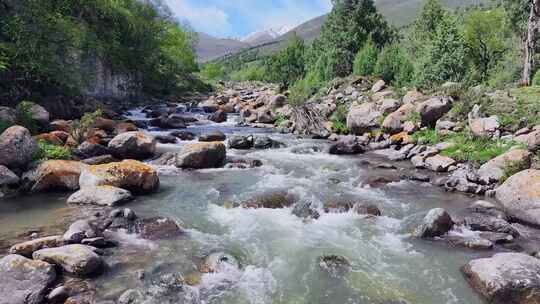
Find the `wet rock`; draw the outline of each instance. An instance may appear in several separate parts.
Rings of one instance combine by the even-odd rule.
[[[347,116],[347,126],[352,134],[361,135],[374,129],[378,128],[382,117],[383,117],[383,113],[378,109],[376,103],[365,103],[360,105],[351,107],[351,108]]]
[[[429,211],[427,215],[423,218],[423,224],[416,229],[413,234],[415,237],[426,238],[437,237],[445,235],[449,231],[451,230],[454,225],[454,223],[452,219],[446,210],[440,208],[436,208]]]
[[[3,165],[11,169],[16,168],[25,168],[32,160],[32,158],[38,148],[37,143],[26,128],[19,126],[14,126],[5,130],[0,136],[0,165]]]
[[[342,256],[334,255],[325,255],[318,258],[319,267],[325,272],[329,274],[334,277],[341,277],[352,269],[350,262],[346,258]]]
[[[79,145],[76,150],[73,151],[74,154],[81,159],[86,159],[96,157],[98,156],[109,155],[111,154],[110,150],[106,147],[102,145],[95,143],[87,141],[86,141]]]
[[[225,168],[229,168],[246,169],[261,167],[263,164],[261,160],[244,157],[227,157]]]
[[[193,169],[216,168],[223,166],[226,159],[226,149],[224,144],[220,142],[205,142],[201,143],[188,144],[183,147],[182,151],[177,154],[176,157],[175,163],[177,167],[187,169]]]
[[[488,231],[484,231],[486,232],[481,232],[479,236],[484,239],[488,240],[496,244],[504,244],[511,243],[515,239],[511,234],[505,233],[494,232]]]
[[[80,174],[80,182],[81,188],[100,186],[112,186],[128,190],[135,194],[142,194],[154,192],[159,188],[159,178],[157,172],[151,167],[141,162],[133,160],[125,160],[125,161],[100,165],[85,166]]]
[[[135,124],[126,122],[123,122],[116,124],[114,133],[116,134],[120,134],[128,132],[138,131],[138,127]]]
[[[17,118],[17,115],[15,110],[11,108],[3,106],[0,106],[0,120],[9,124],[11,124],[10,125],[15,123]]]
[[[65,302],[65,301],[69,296],[69,292],[67,288],[63,286],[60,286],[55,288],[47,295],[47,299],[48,303],[53,304],[60,304]]]
[[[237,259],[233,256],[227,253],[223,252],[217,252],[209,255],[205,258],[203,262],[199,267],[199,271],[202,273],[219,273],[227,270],[228,269],[240,269],[240,264]]]
[[[56,272],[53,266],[45,262],[31,260],[19,255],[10,254],[0,259],[0,276],[1,280],[0,289],[0,304],[39,304],[43,303],[46,291],[56,279]]]
[[[483,238],[477,237],[464,237],[450,236],[449,238],[448,236],[448,241],[455,246],[459,246],[469,248],[475,250],[488,250],[493,249],[494,243],[489,240]]]
[[[20,179],[18,176],[6,167],[2,165],[0,165],[0,187],[4,186],[15,185],[19,183]]]
[[[480,167],[478,173],[480,180],[487,184],[499,182],[504,176],[508,169],[511,169],[516,172],[530,168],[532,159],[532,153],[523,149],[513,149],[489,161]]]
[[[120,188],[109,186],[97,186],[95,187],[86,187],[71,195],[67,200],[68,204],[83,205],[89,205],[106,206],[111,207],[121,205],[133,200],[133,197],[129,191]]]
[[[413,181],[428,182],[432,179],[428,176],[428,175],[416,172],[409,176],[409,179],[413,180]]]
[[[176,161],[176,157],[177,153],[171,152],[167,152],[163,154],[158,158],[156,159],[151,161],[152,166],[153,165],[162,166],[175,166]]]
[[[212,121],[216,123],[222,123],[226,121],[227,119],[227,113],[223,111],[219,110],[213,113],[208,116],[208,120]]]
[[[472,214],[464,218],[464,224],[468,226],[475,231],[488,231],[502,233],[506,233],[511,235],[515,237],[519,237],[519,232],[506,221],[502,219],[487,215],[481,214]]]
[[[440,155],[434,155],[436,156],[429,157],[425,159],[424,163],[426,168],[432,171],[437,172],[444,172],[448,171],[449,167],[456,165],[456,161],[448,157]]]
[[[173,144],[177,142],[177,138],[175,136],[169,135],[159,135],[155,136],[155,138],[158,143],[165,144]]]
[[[475,202],[468,207],[467,208],[468,211],[472,213],[476,213],[488,215],[493,217],[502,219],[508,221],[508,218],[506,214],[503,209],[499,206],[491,202],[479,200]]]
[[[185,233],[175,221],[171,219],[162,217],[157,217],[151,218],[144,219],[137,221],[136,226],[136,232],[143,238],[149,240],[154,240],[173,239],[181,236],[185,234]]]
[[[107,240],[103,237],[96,237],[94,238],[86,238],[81,241],[81,244],[84,245],[93,247],[98,248],[108,248],[115,247],[117,244],[111,241]]]
[[[118,298],[117,303],[120,304],[137,304],[142,303],[143,298],[144,300],[144,296],[139,290],[131,289],[126,291]]]
[[[525,170],[514,175],[507,179],[503,185],[496,189],[496,198],[502,205],[510,216],[522,222],[533,225],[538,226],[540,225],[540,190],[540,170]]]
[[[93,238],[101,236],[102,230],[98,222],[94,219],[85,220],[87,219],[82,219],[78,220],[71,224],[67,231],[66,231],[62,237],[65,242],[70,243],[80,243],[83,239],[88,238]]]
[[[293,205],[297,201],[297,197],[291,194],[286,191],[273,191],[262,194],[256,196],[240,204],[241,208],[251,208],[256,209],[260,208],[275,209],[279,209],[289,207]]]
[[[12,246],[9,250],[9,254],[16,254],[31,258],[33,253],[38,250],[46,248],[52,248],[62,246],[64,242],[62,236],[52,236],[35,239],[17,244]]]
[[[181,116],[172,114],[174,115],[164,116],[162,116],[153,120],[150,121],[150,124],[158,127],[164,129],[183,129],[187,127],[187,123],[185,118]]]
[[[226,136],[223,132],[217,131],[213,131],[215,132],[212,132],[200,135],[199,140],[201,142],[211,142],[224,141],[226,140]]]
[[[87,166],[80,162],[75,161],[57,160],[49,160],[42,163],[35,169],[24,174],[23,178],[32,192],[57,191],[71,191],[79,189],[79,178],[81,174],[81,170]]]
[[[87,165],[98,165],[110,163],[114,162],[118,162],[119,160],[115,158],[111,155],[100,155],[102,156],[90,157],[92,158],[83,159],[81,162]]]
[[[317,219],[321,216],[320,215],[316,207],[310,202],[299,202],[294,205],[293,211],[292,209],[292,214],[300,218],[307,219]]]
[[[540,303],[540,277],[537,275],[540,271],[540,260],[528,255],[519,253],[499,253],[490,258],[472,260],[461,269],[470,285],[490,303],[497,304],[517,304]]]
[[[253,147],[253,137],[251,136],[244,136],[234,135],[236,136],[231,136],[229,139],[229,147],[233,149],[245,150],[250,149]]]
[[[325,213],[344,213],[352,211],[360,215],[379,216],[383,215],[378,207],[374,205],[370,204],[355,203],[349,202],[337,202],[329,202],[325,203],[323,209]]]
[[[345,137],[342,137],[337,143],[333,144],[330,148],[329,153],[335,155],[351,155],[364,153],[365,149],[363,143],[359,142],[357,138],[353,136],[349,136]]]
[[[66,272],[78,276],[86,276],[94,274],[102,270],[104,263],[102,259],[94,251],[91,247],[83,245],[74,244],[55,248],[42,249],[33,253],[34,260],[41,260],[61,267]]]
[[[174,136],[183,141],[187,141],[194,140],[196,136],[195,134],[187,131],[174,131],[169,134],[173,136]]]
[[[452,102],[451,98],[445,97],[434,97],[419,104],[416,109],[417,112],[420,113],[422,126],[429,126],[434,127],[437,121],[442,117],[450,110],[452,106]]]
[[[253,140],[253,147],[256,149],[264,149],[279,148],[284,146],[284,144],[274,140],[267,136],[255,136]]]
[[[141,160],[149,158],[153,156],[155,152],[156,148],[156,140],[153,138],[148,136],[141,132],[128,132],[117,135],[109,142],[108,147],[113,155],[118,158],[123,159],[136,159]]]

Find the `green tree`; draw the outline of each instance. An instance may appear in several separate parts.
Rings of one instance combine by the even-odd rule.
[[[503,57],[508,48],[507,43],[511,35],[505,20],[505,12],[501,9],[484,11],[478,10],[473,10],[466,18],[464,26],[464,38],[467,48],[467,56],[471,61],[480,81],[485,81],[489,75],[489,71],[496,66]]]
[[[280,84],[282,89],[286,89],[296,81],[305,75],[305,64],[304,60],[305,46],[303,41],[295,33],[290,39],[287,47],[283,50],[267,59],[266,64],[266,70],[268,78],[271,81]]]
[[[379,50],[371,39],[369,39],[358,53],[355,59],[353,66],[353,70],[354,74],[361,76],[372,75],[374,71],[378,60]]]
[[[414,69],[405,52],[400,46],[396,44],[385,46],[379,56],[374,69],[374,73],[383,78],[387,82],[393,82],[399,85],[406,85],[412,81],[413,73]]]
[[[354,59],[356,55],[370,36],[377,47],[381,47],[392,41],[396,38],[396,31],[390,27],[383,16],[378,13],[373,0],[333,0],[333,8],[322,28],[320,36],[314,42],[307,58],[308,70],[313,71],[320,75],[325,82],[337,76],[347,76],[352,72]]]

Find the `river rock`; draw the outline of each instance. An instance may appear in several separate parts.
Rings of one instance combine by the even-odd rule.
[[[56,235],[58,236],[51,236],[39,238],[17,244],[13,245],[9,250],[9,254],[18,254],[26,257],[31,258],[33,253],[34,252],[41,249],[58,247],[63,245],[63,240],[62,236]]]
[[[181,152],[176,155],[176,166],[180,168],[189,169],[217,168],[223,166],[226,159],[226,150],[225,145],[221,142],[202,142],[200,143],[188,144],[184,146]]]
[[[212,121],[216,123],[222,123],[226,121],[227,119],[227,113],[223,111],[219,110],[213,113],[208,116],[208,120]]]
[[[137,221],[136,226],[136,232],[143,238],[149,240],[154,240],[171,239],[176,238],[181,236],[185,233],[179,225],[173,220],[169,218],[159,217],[149,218]]]
[[[0,165],[0,187],[7,185],[14,185],[19,183],[20,179],[18,176],[6,167],[2,165]]]
[[[131,289],[126,291],[118,298],[117,303],[120,304],[137,304],[142,303],[143,298],[144,300],[144,295],[139,290]]]
[[[448,168],[456,164],[456,161],[451,158],[445,156],[439,155],[434,155],[436,156],[429,157],[425,159],[424,164],[426,168],[435,172],[444,172],[448,171]]]
[[[475,213],[469,215],[464,218],[464,224],[468,226],[471,230],[476,231],[488,231],[493,232],[510,234],[514,237],[519,237],[519,232],[511,225],[507,221],[503,219],[492,216]]]
[[[352,134],[361,135],[374,129],[378,128],[383,114],[377,107],[376,103],[363,103],[363,104],[351,107],[351,108],[347,116],[347,126]]]
[[[477,118],[469,120],[469,127],[474,136],[481,137],[492,137],[497,135],[499,130],[500,126],[499,118],[496,116],[492,116],[487,118]]]
[[[416,111],[420,114],[422,126],[427,126],[434,127],[437,121],[446,114],[450,110],[452,106],[452,102],[451,98],[445,97],[434,97],[421,103],[417,106]]]
[[[382,125],[381,125],[384,130],[392,134],[400,132],[404,130],[404,125],[403,125],[410,115],[415,112],[416,108],[412,103],[406,103],[394,112],[387,115],[383,121]]]
[[[99,237],[102,233],[103,227],[100,227],[100,221],[94,218],[89,219],[84,219],[78,220],[72,223],[62,237],[65,242],[70,243],[80,243],[83,239]]]
[[[68,204],[85,205],[89,205],[106,206],[111,207],[120,205],[128,202],[134,199],[129,191],[120,188],[109,186],[97,186],[95,187],[86,187],[71,195],[67,200]]]
[[[173,136],[174,136],[183,141],[189,141],[195,139],[196,135],[193,133],[186,131],[174,131],[169,134]]]
[[[260,208],[275,209],[279,209],[289,207],[293,205],[297,201],[297,197],[291,194],[286,191],[270,191],[251,198],[240,204],[242,208],[251,208],[256,209]]]
[[[51,131],[57,131],[70,132],[72,123],[70,121],[64,120],[55,120],[51,122],[50,121],[49,127]]]
[[[525,135],[518,136],[515,140],[522,143],[526,145],[528,149],[532,151],[536,151],[540,149],[540,129],[537,130]]]
[[[284,146],[284,144],[274,140],[271,138],[267,136],[255,136],[253,140],[253,147],[256,149],[265,149],[278,148]]]
[[[318,262],[321,269],[329,274],[334,277],[340,277],[351,270],[352,268],[350,263],[345,257],[337,255],[326,255],[319,257]]]
[[[33,259],[47,262],[61,267],[66,272],[78,276],[86,276],[94,274],[100,271],[104,265],[102,258],[97,255],[91,247],[77,244],[73,244],[55,248],[42,249],[33,253]]]
[[[304,201],[303,202],[299,202],[295,204],[293,210],[292,209],[292,214],[300,218],[305,219],[317,219],[321,216],[317,209],[312,202],[308,202]]]
[[[0,259],[0,276],[1,280],[0,287],[0,304],[39,304],[43,303],[46,291],[56,279],[56,272],[54,267],[48,263],[40,261],[31,260],[19,255],[11,254]]]
[[[114,131],[116,124],[113,120],[101,117],[98,117],[94,120],[93,127],[97,129],[103,130],[110,133],[114,132]]]
[[[35,169],[24,174],[23,178],[31,187],[31,192],[58,191],[71,191],[79,189],[79,178],[81,174],[81,170],[87,166],[81,162],[61,160],[49,160],[42,163]]]
[[[240,265],[237,259],[233,256],[224,252],[217,252],[209,255],[205,258],[203,262],[199,267],[199,271],[202,273],[219,273],[227,270],[228,269],[240,269]]]
[[[486,299],[489,303],[498,304],[521,304],[540,303],[540,278],[537,273],[540,273],[540,260],[531,256],[520,253],[499,253],[490,258],[485,258],[473,260],[462,267],[462,271],[472,287]]]
[[[199,140],[201,142],[210,142],[225,141],[226,139],[226,135],[222,132],[218,131],[214,131],[214,132],[207,133],[200,135]]]
[[[118,162],[119,160],[115,158],[111,155],[100,155],[102,156],[90,157],[92,158],[83,159],[81,162],[87,165],[97,165],[110,163],[114,162]]]
[[[100,144],[94,143],[89,141],[85,141],[77,147],[77,149],[73,151],[74,155],[75,155],[81,159],[85,159],[104,155],[110,155],[111,151],[106,147]]]
[[[427,238],[443,236],[444,235],[451,230],[454,225],[454,223],[447,211],[441,208],[437,208],[429,211],[423,220],[423,224],[417,228],[414,232],[414,236],[422,238]]]
[[[166,116],[162,116],[153,120],[151,120],[149,124],[157,126],[163,129],[183,129],[187,127],[187,124],[184,118],[184,117],[177,115],[173,114],[173,115]]]
[[[19,126],[14,126],[5,130],[0,136],[0,164],[12,169],[15,168],[22,168],[27,166],[32,160],[33,155],[35,154],[38,148],[37,142],[26,128]]]
[[[156,140],[152,137],[148,136],[141,132],[128,132],[117,135],[109,142],[108,146],[114,156],[121,159],[136,159],[141,160],[152,157],[154,155],[156,148]]]
[[[500,187],[496,189],[496,198],[502,205],[510,216],[511,216],[522,222],[533,225],[540,226],[540,170],[534,170],[530,169],[517,173],[506,180]]]
[[[359,154],[364,153],[365,149],[363,144],[354,136],[341,137],[338,142],[334,144],[330,147],[329,153],[335,155],[348,155]]]
[[[250,149],[253,147],[253,137],[249,136],[242,136],[236,135],[229,138],[229,147],[233,149],[245,150]]]
[[[156,191],[159,187],[159,178],[157,172],[151,167],[141,162],[133,160],[125,160],[125,161],[100,165],[84,166],[80,176],[80,182],[81,188],[100,186],[112,186],[128,190],[136,194],[143,194]]]
[[[499,182],[504,176],[506,171],[510,168],[515,171],[513,172],[524,170],[530,168],[532,159],[532,153],[526,150],[522,149],[513,149],[489,161],[480,167],[478,174],[481,180],[486,184]]]
[[[159,135],[155,136],[155,138],[158,143],[165,144],[173,144],[177,142],[177,138],[175,136],[169,135]]]
[[[386,86],[386,85],[385,81],[381,79],[382,80],[379,80],[372,86],[371,91],[373,93],[377,93],[383,90]]]
[[[135,124],[127,122],[121,122],[115,125],[115,134],[120,134],[128,132],[138,131],[139,130],[137,126]]]

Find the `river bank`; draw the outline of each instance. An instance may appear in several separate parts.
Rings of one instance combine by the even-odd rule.
[[[285,96],[275,95],[273,88],[243,87],[215,96],[193,108],[180,104],[164,104],[126,111],[123,121],[97,120],[100,125],[78,148],[84,162],[45,161],[22,175],[21,189],[33,191],[34,195],[11,196],[9,191],[2,202],[2,226],[2,247],[18,255],[33,258],[20,262],[47,271],[42,281],[32,281],[32,303],[52,302],[68,303],[318,303],[482,303],[481,299],[468,285],[460,269],[471,261],[486,261],[504,273],[506,265],[490,258],[497,253],[522,252],[512,257],[520,268],[512,276],[527,279],[526,267],[536,267],[536,260],[527,260],[540,249],[536,229],[518,223],[493,198],[450,192],[449,181],[438,183],[469,167],[457,162],[420,169],[414,162],[402,161],[421,155],[425,164],[438,154],[420,144],[407,142],[406,133],[396,139],[381,132],[380,138],[331,135],[332,127],[325,134],[295,135],[288,132],[307,133],[328,121],[313,121],[299,129],[290,118],[300,114],[289,111]],[[504,302],[512,281],[502,281],[500,290],[493,292],[480,288],[485,281],[477,267],[463,267],[467,279],[485,296]],[[63,257],[74,258],[66,246],[84,246],[83,265],[99,265],[81,272],[73,270]],[[480,194],[496,189],[495,184],[473,183],[488,190],[473,192]],[[10,298],[11,304],[29,296],[16,293]],[[19,273],[20,269],[1,268],[3,273]],[[358,123],[351,109],[351,130]],[[41,238],[59,235],[54,244]],[[39,252],[55,246],[60,252]],[[137,158],[145,162],[119,161],[128,158]],[[23,241],[31,241],[30,245],[11,246]],[[20,281],[14,280],[8,286],[17,288]],[[56,265],[53,273],[45,264]],[[512,298],[519,304],[520,292]],[[64,190],[59,193],[46,194],[51,190]],[[445,187],[432,186],[432,181]]]

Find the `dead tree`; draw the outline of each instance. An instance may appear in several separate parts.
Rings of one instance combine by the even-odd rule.
[[[318,135],[324,137],[329,135],[324,125],[326,118],[323,112],[319,108],[316,103],[310,102],[303,104],[292,108],[291,118],[294,123],[294,128],[297,133],[305,135],[310,134]]]
[[[530,0],[529,17],[527,23],[527,32],[526,36],[524,40],[524,58],[522,78],[522,85],[530,85],[532,77],[533,70],[535,67],[536,38],[536,35],[539,28],[540,22],[540,0]]]

